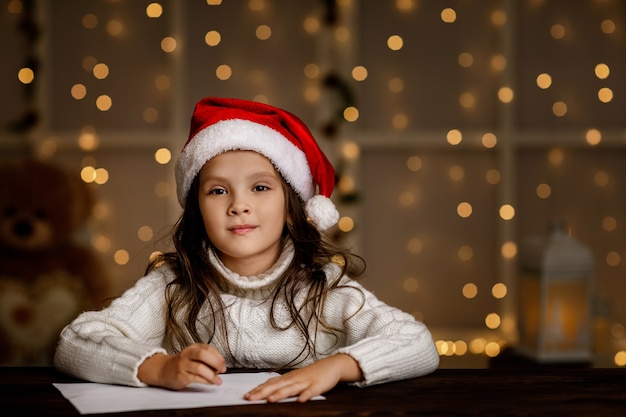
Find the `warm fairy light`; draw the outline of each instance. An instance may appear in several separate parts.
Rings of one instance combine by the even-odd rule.
[[[448,175],[452,181],[459,181],[463,179],[465,175],[465,171],[463,167],[459,165],[452,165],[448,170]]]
[[[595,65],[594,72],[595,74],[598,79],[606,79],[609,77],[610,73],[610,69],[607,64],[602,63]]]
[[[339,27],[337,28],[336,28],[333,34],[336,41],[340,43],[344,43],[349,41],[351,37],[351,34],[349,29],[345,27]]]
[[[82,59],[81,64],[83,69],[88,72],[92,72],[92,71],[94,67],[98,62],[95,57],[91,56],[87,56]]]
[[[206,0],[207,4],[207,5],[212,6],[217,6],[222,4],[222,0]]]
[[[111,36],[118,36],[122,34],[124,30],[124,26],[122,22],[116,19],[113,19],[108,22],[107,21],[106,29],[107,33]]]
[[[223,64],[218,66],[215,72],[217,78],[223,81],[230,79],[232,75],[232,71],[231,67],[225,64]]]
[[[553,104],[552,109],[554,115],[558,117],[562,117],[566,115],[567,113],[567,104],[562,101],[558,101]]]
[[[451,145],[457,145],[461,143],[462,139],[462,132],[457,129],[453,129],[449,131],[448,132],[446,136],[447,142]]]
[[[392,120],[391,123],[394,128],[399,130],[404,129],[408,126],[408,124],[409,120],[407,115],[403,113],[397,113],[392,116]]]
[[[213,47],[219,45],[221,41],[221,35],[218,31],[214,30],[211,30],[205,34],[205,43],[209,46]]]
[[[406,164],[408,169],[411,171],[415,172],[419,171],[422,167],[423,163],[421,158],[418,156],[413,155],[415,156],[410,156],[407,160]]]
[[[271,28],[267,25],[259,25],[256,30],[256,37],[260,40],[267,40],[271,37],[272,33],[272,32]]]
[[[146,15],[150,18],[158,18],[162,15],[163,11],[163,8],[161,4],[157,3],[150,3],[146,8]]]
[[[493,70],[498,71],[502,71],[506,68],[507,64],[507,60],[505,56],[500,54],[495,54],[491,59],[490,63]]]
[[[90,131],[82,131],[78,138],[78,145],[82,150],[87,151],[92,151],[96,149],[99,145],[99,141],[95,133]]]
[[[506,296],[508,291],[507,286],[503,283],[497,283],[493,285],[492,290],[492,296],[497,299],[501,299],[505,297]]]
[[[513,90],[509,87],[501,87],[498,91],[498,99],[503,103],[509,103],[513,100],[514,96],[514,94]]]
[[[70,92],[72,97],[77,100],[79,100],[84,99],[87,93],[87,90],[84,84],[74,84],[71,88]]]
[[[166,37],[162,39],[161,44],[161,48],[164,52],[169,53],[171,53],[175,51],[177,47],[177,43],[174,37]]]
[[[154,157],[156,162],[160,164],[164,165],[170,162],[172,157],[171,151],[169,149],[165,148],[160,148],[155,152]]]
[[[138,238],[142,241],[147,242],[151,240],[153,238],[154,234],[152,228],[148,226],[143,226],[138,229],[137,234]]]
[[[497,139],[496,135],[490,132],[483,134],[482,139],[481,137],[481,142],[484,147],[490,149],[495,147],[497,143]]]
[[[401,78],[397,77],[393,77],[395,78],[390,79],[388,83],[388,87],[391,92],[395,93],[399,93],[403,91],[404,89],[404,82]]]
[[[97,27],[99,21],[97,16],[91,13],[84,15],[82,19],[82,24],[85,29],[93,29]]]
[[[148,107],[143,110],[142,115],[143,120],[147,123],[154,123],[158,120],[159,116],[159,113],[157,109],[153,107]]]
[[[102,63],[99,63],[94,66],[92,71],[95,78],[102,80],[103,79],[107,78],[109,74],[109,68],[106,64]]]
[[[496,313],[489,313],[485,318],[485,324],[488,328],[493,330],[498,328],[500,326],[501,322],[500,316]]]
[[[352,78],[356,81],[363,81],[367,78],[368,74],[367,68],[363,66],[355,66],[352,70],[352,74],[351,72]]]
[[[468,109],[474,108],[476,104],[476,99],[474,95],[474,94],[467,92],[466,93],[462,93],[459,98],[459,103],[463,108]]]
[[[545,183],[542,183],[537,185],[536,190],[536,194],[539,198],[544,199],[546,199],[550,197],[551,193],[551,186]]]
[[[472,54],[468,52],[464,52],[458,55],[458,62],[461,67],[468,68],[472,66],[473,65],[473,61],[474,59]]]
[[[558,149],[551,149],[548,153],[548,161],[553,165],[558,165],[562,163],[564,159],[564,154],[562,150]]]
[[[423,243],[421,239],[415,237],[408,240],[406,246],[408,252],[412,254],[416,254],[420,253],[423,249]]]
[[[457,213],[460,217],[465,218],[467,218],[471,216],[472,212],[472,206],[470,203],[466,202],[462,202],[458,204],[457,209]]]
[[[607,216],[602,219],[602,227],[605,231],[610,232],[612,232],[616,230],[617,226],[617,220],[612,216]]]
[[[600,131],[596,129],[589,129],[586,133],[585,138],[586,142],[590,145],[597,145],[601,142],[602,136]]]
[[[598,98],[601,102],[606,103],[608,103],[612,101],[613,97],[613,92],[610,88],[606,87],[605,87],[598,89]]]
[[[550,75],[546,73],[542,73],[537,76],[536,81],[537,86],[542,89],[548,89],[552,84],[552,79]]]
[[[109,111],[112,106],[112,100],[110,96],[106,95],[100,95],[96,100],[96,107],[101,111]]]
[[[409,12],[415,9],[416,7],[416,0],[396,0],[396,8],[400,11],[405,12]]]
[[[618,252],[614,251],[610,251],[606,256],[606,262],[608,266],[612,267],[616,267],[620,265],[621,263],[621,256]]]
[[[468,283],[463,286],[462,291],[463,296],[468,299],[472,299],[476,297],[478,293],[478,287],[473,283]]]
[[[361,150],[356,142],[345,142],[341,147],[341,152],[346,159],[350,161],[356,161],[361,154]]]
[[[606,34],[611,34],[615,32],[616,28],[614,21],[610,19],[607,19],[602,21],[600,27],[602,32]]]
[[[307,78],[311,79],[315,79],[318,78],[321,72],[319,65],[312,63],[308,63],[304,68],[304,74]]]
[[[450,8],[446,8],[441,11],[440,17],[441,15],[441,20],[446,23],[453,23],[455,22],[457,17],[456,12],[454,9]]]
[[[341,192],[346,193],[350,193],[354,191],[355,189],[355,181],[353,177],[346,175],[342,175],[337,183],[337,187]]]
[[[310,16],[304,19],[303,26],[305,31],[310,34],[313,34],[318,32],[321,26],[320,22],[318,18],[313,16]]]
[[[496,26],[503,26],[505,25],[507,21],[507,17],[506,13],[502,10],[495,10],[491,15],[491,19],[492,23]]]
[[[115,263],[121,266],[126,265],[130,260],[130,258],[129,253],[125,250],[117,250],[114,254],[113,258]]]
[[[359,117],[359,112],[357,108],[353,106],[348,106],[343,112],[343,116],[346,121],[351,122],[355,122]]]
[[[399,194],[398,199],[398,203],[403,207],[408,208],[414,206],[417,200],[417,197],[415,193],[411,191],[404,191]]]
[[[485,339],[481,338],[475,338],[470,341],[469,348],[470,352],[474,354],[479,354],[483,353],[485,349],[486,343]]]
[[[511,220],[515,215],[515,210],[513,206],[508,204],[505,204],[500,207],[499,212],[500,217],[504,220]]]
[[[495,185],[499,183],[501,179],[501,175],[499,171],[496,169],[491,169],[487,171],[485,175],[485,179],[488,184]]]
[[[485,349],[485,354],[490,357],[495,357],[499,355],[501,350],[500,347],[499,343],[495,342],[490,342],[486,344]]]
[[[626,350],[621,350],[616,353],[614,357],[614,364],[621,367],[626,366]]]
[[[465,261],[465,262],[469,261],[473,258],[474,252],[472,247],[468,245],[462,245],[457,251],[457,255],[460,261]]]
[[[599,170],[601,171],[596,172],[594,175],[593,179],[596,186],[600,187],[604,187],[608,185],[610,179],[609,174],[605,171]]]
[[[416,277],[409,277],[405,279],[403,283],[403,287],[404,291],[410,293],[414,293],[418,291],[419,287],[419,283]]]
[[[24,67],[26,68],[21,68],[18,72],[18,80],[24,84],[29,84],[33,82],[35,77],[34,71],[30,68]]]
[[[354,221],[351,217],[345,216],[340,218],[337,224],[338,227],[340,231],[347,233],[353,230],[354,226]]]
[[[403,38],[398,35],[391,35],[387,40],[387,44],[388,48],[394,51],[397,51],[403,48]]]
[[[321,92],[320,88],[316,85],[314,86],[309,86],[305,88],[304,92],[304,96],[305,100],[309,103],[317,103],[319,100],[321,96]]]
[[[109,171],[104,168],[97,168],[95,171],[95,175],[94,182],[97,184],[102,185],[108,182],[109,178],[109,173],[107,172]]]
[[[92,183],[95,181],[96,175],[96,171],[94,167],[92,166],[86,166],[81,169],[80,178],[86,183]]]
[[[250,11],[257,12],[262,11],[264,10],[266,6],[265,4],[265,0],[249,0],[248,3],[248,7]]]
[[[106,204],[102,202],[97,202],[94,207],[93,214],[94,218],[99,220],[103,220],[109,218],[110,214],[110,207]]]
[[[620,339],[625,337],[626,335],[626,329],[624,325],[620,323],[614,323],[611,327],[611,336],[616,339]]]
[[[504,243],[501,248],[501,253],[503,257],[507,259],[511,259],[515,257],[517,254],[518,248],[517,250],[517,245],[513,242],[509,241]]]
[[[550,29],[550,33],[553,38],[559,40],[564,38],[566,34],[566,30],[564,26],[561,24],[554,24]]]
[[[172,193],[173,189],[172,184],[166,181],[160,181],[155,184],[154,188],[154,192],[157,197],[164,198],[169,197]]]
[[[111,246],[111,240],[107,237],[103,235],[99,234],[97,234],[92,237],[91,242],[92,247],[98,251],[99,252],[104,253],[110,250]]]

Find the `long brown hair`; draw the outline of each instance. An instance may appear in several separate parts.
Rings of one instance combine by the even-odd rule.
[[[340,266],[342,273],[355,279],[365,271],[365,263],[362,258],[339,246],[328,236],[322,233],[307,219],[303,202],[292,188],[282,178],[288,220],[283,231],[283,242],[290,237],[294,247],[294,256],[289,266],[279,279],[271,296],[270,322],[275,329],[282,330],[295,326],[302,335],[305,342],[299,354],[283,366],[295,366],[311,355],[316,356],[314,335],[318,332],[342,331],[324,322],[321,316],[324,300],[328,291],[341,287],[338,281],[329,282],[323,269],[331,261]],[[176,277],[167,287],[167,331],[181,348],[195,342],[210,343],[218,330],[223,332],[224,340],[228,340],[225,313],[227,309],[219,295],[228,289],[228,281],[218,273],[209,260],[208,253],[213,246],[206,233],[199,207],[199,181],[197,176],[191,185],[183,213],[175,225],[172,235],[173,251],[161,254],[151,261],[147,268],[147,273],[165,263],[175,272]],[[197,327],[198,316],[205,303],[212,313],[212,327],[209,340],[201,340]],[[281,326],[274,317],[278,303],[287,304],[290,314],[290,322]]]

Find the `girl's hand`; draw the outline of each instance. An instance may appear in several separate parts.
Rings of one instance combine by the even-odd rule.
[[[218,374],[226,372],[225,359],[212,345],[197,343],[187,347],[177,354],[169,355],[158,353],[146,359],[138,368],[138,378],[143,382],[149,385],[158,386],[174,390],[179,390],[194,382],[209,384],[220,385],[222,381]]]
[[[251,401],[264,399],[270,402],[276,402],[289,397],[296,396],[299,402],[304,402],[333,388],[338,382],[356,382],[364,379],[358,363],[351,356],[344,354],[338,354],[320,360],[310,365],[270,379],[247,393],[244,398]]]

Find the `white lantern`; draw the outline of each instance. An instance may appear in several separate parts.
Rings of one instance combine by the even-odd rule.
[[[519,303],[518,308],[519,352],[539,362],[592,362],[593,353],[591,323],[592,319],[593,257],[590,249],[566,233],[564,223],[554,223],[550,237],[546,239],[530,239],[522,245],[520,256]]]

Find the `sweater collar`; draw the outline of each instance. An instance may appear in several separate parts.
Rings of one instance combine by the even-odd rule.
[[[255,276],[243,276],[227,268],[216,254],[212,247],[209,251],[209,260],[216,269],[229,283],[235,293],[249,293],[260,292],[260,295],[267,295],[277,281],[287,269],[291,262],[294,256],[294,250],[292,240],[286,239],[278,259],[266,272]]]

